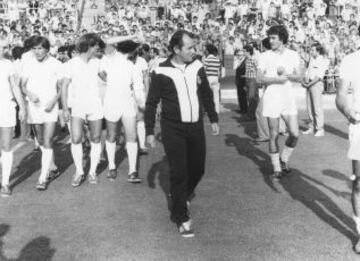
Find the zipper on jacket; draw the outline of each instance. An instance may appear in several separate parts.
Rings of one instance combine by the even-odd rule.
[[[182,73],[186,87],[188,98],[189,103],[190,107],[190,122],[193,122],[192,113],[192,105],[190,97],[189,89],[186,78],[185,73],[185,71],[183,71],[179,68],[175,67],[177,69]],[[186,68],[185,69],[186,71]]]

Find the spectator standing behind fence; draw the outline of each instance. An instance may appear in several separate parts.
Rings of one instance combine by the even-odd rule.
[[[204,60],[204,64],[206,72],[207,77],[211,88],[213,92],[213,95],[215,107],[216,112],[219,113],[220,111],[220,85],[219,81],[221,66],[220,60],[218,57],[218,52],[217,48],[213,45],[212,44],[208,44],[205,48],[205,54],[206,58]]]
[[[238,101],[239,105],[239,112],[243,114],[247,113],[248,109],[247,98],[246,100],[245,80],[245,74],[246,68],[245,66],[246,56],[243,50],[238,50],[234,53],[237,59],[237,63],[238,65],[236,69],[235,78],[235,82],[237,90]]]
[[[246,45],[244,48],[245,52],[247,58],[245,62],[245,83],[247,94],[248,110],[248,114],[249,120],[254,120],[255,118],[255,113],[256,109],[259,99],[258,87],[256,79],[257,73],[257,62],[255,58],[254,52],[254,48],[250,45]]]
[[[310,61],[304,78],[302,82],[302,86],[307,89],[306,94],[306,104],[308,116],[310,121],[307,130],[302,133],[305,134],[311,134],[315,132],[315,136],[318,137],[324,136],[324,112],[322,98],[322,94],[324,89],[323,80],[324,76],[329,64],[329,60],[324,57],[324,50],[320,43],[315,43],[311,46],[310,55]]]

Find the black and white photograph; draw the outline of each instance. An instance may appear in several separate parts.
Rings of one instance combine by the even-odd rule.
[[[0,261],[316,261],[360,260],[360,0],[0,0]]]

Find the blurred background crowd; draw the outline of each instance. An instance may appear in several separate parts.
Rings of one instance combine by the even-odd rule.
[[[116,0],[96,1],[68,0],[0,0],[0,34],[7,36],[9,43],[9,50],[16,46],[22,46],[25,39],[34,34],[42,35],[48,37],[51,43],[51,54],[55,56],[64,54],[59,52],[62,48],[73,44],[78,36],[87,32],[96,32],[104,36],[141,34],[151,48],[155,48],[160,56],[166,56],[168,41],[176,29],[184,29],[192,32],[196,35],[197,43],[197,52],[202,56],[205,44],[212,43],[218,48],[219,57],[223,66],[223,75],[232,74],[237,66],[237,54],[242,51],[244,46],[250,43],[257,49],[261,49],[261,40],[266,37],[266,29],[275,24],[284,24],[288,29],[290,35],[289,42],[289,47],[299,52],[304,61],[308,60],[309,48],[314,41],[320,42],[325,49],[327,57],[330,61],[330,69],[334,70],[344,56],[358,49],[360,45],[360,40],[358,32],[360,0],[332,0],[328,1],[318,0],[311,1],[303,0],[228,0],[224,1],[204,0],[200,1],[172,0]]]

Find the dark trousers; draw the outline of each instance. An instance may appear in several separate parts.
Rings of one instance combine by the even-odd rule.
[[[259,102],[259,97],[258,86],[255,78],[246,78],[246,84],[248,105],[248,115],[251,119],[255,119],[255,114],[257,106]]]
[[[189,220],[188,211],[186,202],[192,194],[204,174],[206,153],[205,138],[203,122],[193,123],[181,123],[168,121],[163,119],[161,122],[161,126],[162,140],[169,164],[170,172],[170,193],[172,201],[172,208],[171,210],[172,218],[178,225]]]
[[[247,113],[248,110],[247,95],[245,88],[245,78],[242,78],[237,84],[237,94],[238,98],[239,108],[242,113]]]

